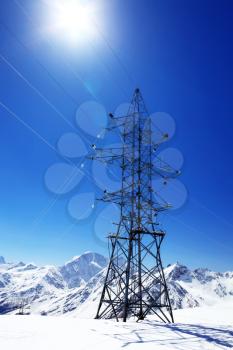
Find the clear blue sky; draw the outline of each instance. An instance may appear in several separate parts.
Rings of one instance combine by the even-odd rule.
[[[94,41],[88,40],[82,47],[72,48],[58,38],[43,34],[43,19],[46,15],[46,6],[42,0],[2,0],[0,6],[0,102],[17,114],[13,116],[0,104],[0,154],[1,163],[0,182],[1,203],[0,208],[0,254],[11,260],[33,261],[39,264],[61,264],[74,255],[91,250],[106,254],[106,247],[98,243],[94,235],[94,223],[100,207],[96,208],[92,216],[88,219],[77,222],[67,214],[67,202],[75,193],[96,190],[86,179],[70,193],[57,198],[44,187],[44,175],[48,167],[61,160],[58,154],[16,118],[17,116],[56,148],[57,141],[65,133],[74,131],[72,127],[76,128],[75,113],[80,104],[94,98],[110,112],[121,103],[129,101],[135,86],[140,86],[150,112],[163,111],[169,113],[175,119],[177,131],[169,145],[180,149],[185,159],[181,180],[188,190],[188,200],[181,209],[169,213],[163,220],[167,235],[163,250],[165,264],[177,260],[192,267],[205,266],[218,270],[233,270],[233,219],[232,215],[233,187],[233,167],[232,163],[233,141],[232,133],[233,125],[233,65],[233,3],[229,0],[215,1],[123,0],[101,1],[101,19],[97,17],[98,27],[101,32]],[[65,115],[70,125],[62,119],[60,115]]]

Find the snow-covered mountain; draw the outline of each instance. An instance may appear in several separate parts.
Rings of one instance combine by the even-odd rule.
[[[61,267],[49,266],[38,267],[32,263],[26,264],[22,262],[16,264],[12,263],[6,263],[3,258],[0,264],[0,313],[5,313],[13,310],[19,306],[23,301],[31,306],[31,311],[40,312],[40,310],[47,312],[47,307],[54,302],[68,298],[74,288],[74,294],[78,293],[86,284],[89,280],[107,265],[107,259],[101,255],[96,253],[87,252],[80,256],[74,258]],[[65,308],[62,312],[66,312]],[[57,304],[55,309],[58,309]]]
[[[200,268],[193,271],[187,268],[186,266],[177,263],[165,269],[165,275],[168,285],[170,291],[171,301],[174,308],[177,309],[189,307],[204,306],[210,306],[215,304],[224,300],[231,300],[233,303],[233,272],[225,272],[223,273],[211,271],[205,268]]]
[[[27,264],[21,262],[17,264],[10,263],[6,263],[3,257],[0,261],[0,313],[5,313],[14,312],[22,302],[29,305],[31,313],[38,313],[55,315],[64,314],[69,314],[82,315],[93,317],[99,300],[106,271],[107,259],[101,255],[96,253],[88,252],[75,258],[60,267],[49,266],[39,267],[34,265],[33,263]],[[170,293],[171,302],[174,309],[201,306],[211,306],[223,301],[233,301],[233,272],[220,273],[211,271],[207,269],[197,269],[193,271],[182,265],[177,263],[165,268],[165,275]]]
[[[103,256],[97,253],[88,252],[80,256],[75,257],[70,261],[60,268],[60,271],[69,288],[79,287],[87,282],[107,265],[107,259]]]

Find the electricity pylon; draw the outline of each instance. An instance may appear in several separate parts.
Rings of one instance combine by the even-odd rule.
[[[120,218],[115,232],[109,234],[110,248],[110,259],[102,292],[96,316],[97,319],[102,318],[108,319],[113,318],[125,321],[130,317],[134,317],[138,320],[142,320],[149,314],[155,314],[163,322],[173,322],[172,310],[160,255],[160,249],[165,233],[160,227],[157,220],[158,214],[168,208],[169,204],[161,198],[154,188],[152,181],[154,177],[162,178],[165,185],[169,178],[178,175],[178,172],[156,156],[157,150],[160,145],[169,135],[161,133],[161,140],[154,141],[152,135],[152,121],[148,114],[145,104],[139,89],[136,88],[127,115],[119,117],[110,114],[112,124],[106,129],[110,130],[118,129],[122,143],[121,147],[103,148],[97,148],[93,145],[95,152],[92,158],[103,162],[117,165],[121,173],[121,188],[113,192],[104,191],[102,201],[113,203],[120,207]]]

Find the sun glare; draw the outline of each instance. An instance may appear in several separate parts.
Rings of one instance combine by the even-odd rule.
[[[94,10],[95,10],[93,2],[89,3],[79,0],[57,0],[50,2],[49,29],[51,33],[58,36],[58,37],[75,44],[76,43],[90,39],[96,34],[96,30],[95,25],[93,19]]]

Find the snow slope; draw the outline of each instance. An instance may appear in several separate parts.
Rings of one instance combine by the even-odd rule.
[[[233,347],[233,307],[229,308],[223,312],[222,308],[215,308],[214,313],[212,308],[202,308],[177,310],[174,315],[178,323],[170,324],[164,324],[157,322],[152,318],[146,321],[139,323],[132,321],[125,323],[117,323],[113,321],[81,319],[70,317],[15,316],[4,315],[0,317],[0,348],[6,350],[32,350],[69,349],[87,350],[91,349],[100,350],[117,350],[125,348],[131,350],[143,349],[144,350],[201,350],[229,349]],[[214,315],[221,315],[225,323],[219,323]],[[200,322],[203,316],[206,323]]]

